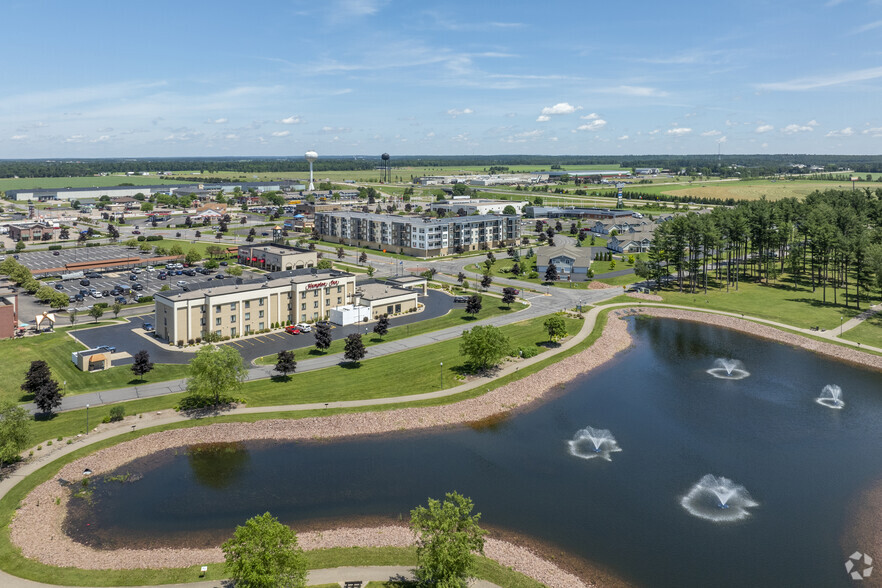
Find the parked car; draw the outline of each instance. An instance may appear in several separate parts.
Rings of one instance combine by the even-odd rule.
[[[104,291],[101,291],[102,296],[106,297],[110,296],[110,291],[106,290],[102,290]]]
[[[126,298],[123,296],[116,296],[115,301],[116,302],[125,305],[127,302]]]
[[[197,270],[200,274],[205,275],[209,275],[211,272],[211,270],[207,268],[202,268],[198,270]]]
[[[56,283],[53,287],[57,290],[62,290],[64,289],[64,285],[61,283]]]
[[[132,234],[136,235],[140,235],[141,233],[142,232],[138,230],[134,230],[133,229]]]
[[[155,330],[154,325],[153,327],[152,323],[146,322],[144,323],[143,324],[143,329],[146,331],[151,331]]]
[[[453,298],[454,303],[467,303],[470,297],[466,296],[454,296],[454,300]]]
[[[108,345],[101,345],[95,348],[98,349],[103,350],[109,353],[115,353],[116,351],[116,347]]]
[[[182,287],[187,285],[187,282],[182,280],[178,280],[176,283],[177,286]]]
[[[90,285],[90,281],[91,280],[83,278],[85,279],[81,279],[79,283],[83,286],[88,286]]]
[[[221,279],[219,280],[225,279],[225,275],[221,273],[218,273],[215,277],[215,279]]]
[[[130,274],[127,278],[131,281],[136,281],[138,278],[138,276],[134,274]]]
[[[152,266],[148,266],[144,269],[146,269],[146,271],[151,272],[155,271],[155,268]]]
[[[160,272],[157,277],[160,280],[165,280],[167,279],[167,275],[166,272]]]
[[[195,276],[196,275],[196,271],[192,269],[186,269],[188,270],[184,270],[183,273],[185,275],[191,276]]]
[[[101,278],[101,274],[97,272],[95,272],[89,271],[91,272],[87,272],[83,275],[87,278]]]
[[[300,329],[296,328],[298,327],[293,325],[291,326],[287,326],[284,331],[290,334],[299,334],[301,333]]]
[[[312,331],[312,327],[308,324],[302,323],[295,325],[302,333],[308,333]]]
[[[142,272],[142,269],[138,267],[136,267],[132,269],[132,273],[137,274]]]
[[[94,298],[101,298],[103,297],[101,293],[102,292],[94,291],[96,292],[91,292],[91,296]]]
[[[56,250],[52,252],[54,256],[58,256],[60,255],[60,251]]]
[[[69,302],[72,303],[77,301],[77,299],[75,295],[70,295],[68,298]]]
[[[75,295],[74,298],[76,302],[80,302],[84,301],[84,295],[81,293],[79,293]]]
[[[140,283],[136,282],[132,284],[132,290],[140,291],[143,290],[143,286]]]
[[[228,262],[226,261],[221,261],[219,265],[224,266],[228,266]]]

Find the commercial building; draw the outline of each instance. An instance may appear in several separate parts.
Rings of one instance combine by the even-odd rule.
[[[271,272],[311,268],[317,264],[317,252],[306,249],[278,243],[264,243],[260,244],[245,244],[238,247],[237,257],[240,264],[257,267]]]
[[[54,230],[58,230],[58,227],[53,226],[41,223],[28,223],[24,224],[9,224],[9,237],[14,241],[39,241],[43,240],[45,234],[52,235]]]
[[[629,210],[617,209],[583,208],[567,207],[524,206],[524,215],[533,218],[575,218],[605,220],[612,220],[621,219],[634,216],[634,212]]]
[[[18,298],[17,294],[7,289],[0,292],[0,339],[12,338],[15,334],[16,330],[19,326],[18,313]]]
[[[359,284],[356,289],[357,302],[330,310],[330,322],[341,325],[345,325],[376,320],[385,315],[392,317],[398,315],[417,311],[420,307],[417,291],[399,287],[391,280],[385,283],[371,281]]]
[[[520,236],[519,217],[515,215],[484,215],[444,218],[411,217],[348,211],[316,212],[315,227],[322,239],[332,242],[391,251],[397,253],[426,257],[450,254],[459,251],[477,250],[504,247],[515,244]]]
[[[259,279],[236,283],[202,282],[190,287],[189,291],[177,290],[158,292],[154,295],[156,336],[172,343],[204,337],[207,332],[222,337],[234,337],[269,328],[275,323],[285,324],[325,319],[332,308],[356,302],[355,276],[349,273],[311,268],[270,273]]]
[[[100,371],[108,369],[112,366],[112,359],[109,349],[102,347],[101,348],[91,349],[74,352],[72,351],[71,360],[80,370],[88,372]]]
[[[452,199],[430,203],[429,208],[434,211],[440,210],[457,215],[481,215],[497,213],[502,214],[506,207],[510,206],[514,209],[516,214],[522,214],[523,208],[530,202],[498,200],[476,199],[465,198],[465,199],[454,198]]]

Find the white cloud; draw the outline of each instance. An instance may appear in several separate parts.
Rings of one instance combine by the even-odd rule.
[[[288,125],[289,124],[298,124],[302,121],[300,117],[296,115],[293,115],[286,118],[284,118],[278,121],[279,123]]]
[[[338,0],[336,8],[334,12],[338,14],[347,14],[357,16],[363,16],[372,15],[378,12],[389,0]]]
[[[321,128],[321,132],[326,134],[330,134],[347,133],[351,131],[351,129],[346,127],[338,127],[324,126]]]
[[[722,134],[722,132],[718,130],[712,130],[701,133],[701,136],[706,137],[718,136]]]
[[[780,130],[786,134],[794,134],[802,132],[810,132],[814,130],[813,126],[807,125],[790,124]]]
[[[470,108],[466,108],[461,110],[459,109],[449,109],[447,112],[448,115],[454,118],[464,115],[470,115],[474,113],[474,110]]]
[[[807,126],[814,127],[819,126],[819,123],[815,120],[813,119],[806,123]]]
[[[10,137],[10,140],[23,140],[25,139],[29,136],[24,134],[20,134],[18,135],[14,135]]]
[[[673,128],[666,131],[668,135],[682,136],[683,135],[689,134],[692,132],[692,128],[681,127]]]
[[[882,27],[882,20],[878,20],[873,22],[867,23],[853,30],[851,34],[858,34],[866,32]]]
[[[580,119],[587,120],[596,120],[600,118],[600,116],[596,113],[591,113],[586,115],[580,116]]]
[[[824,136],[828,137],[845,137],[854,135],[854,131],[851,127],[847,127],[840,130],[833,130],[829,132]]]
[[[228,122],[228,119],[226,118],[219,118],[212,121],[213,124],[224,124]]]
[[[668,95],[667,91],[660,90],[656,88],[648,87],[624,85],[620,85],[615,87],[598,89],[598,92],[603,93],[616,94],[639,97],[664,97]]]
[[[619,137],[616,139],[620,141],[628,140],[629,138],[629,136],[627,135],[623,135]]]
[[[290,135],[290,131],[286,130],[284,131],[275,131],[270,134],[274,137],[285,137]]]
[[[511,143],[524,143],[530,140],[534,140],[539,138],[545,133],[541,130],[533,130],[514,134],[508,137],[501,139],[502,142]]]
[[[98,137],[98,138],[90,140],[91,143],[96,143],[105,142],[111,139],[109,135],[102,135]]]
[[[550,121],[550,116],[544,115],[540,115],[536,120],[536,122],[546,122]]]
[[[239,138],[238,135],[234,134],[230,133],[232,134],[226,134],[224,138],[228,140],[235,140]]]
[[[873,128],[868,128],[862,131],[862,134],[869,135],[876,137],[882,136],[882,127],[871,127]],[[15,137],[12,138],[15,139]]]
[[[591,121],[588,123],[578,126],[576,130],[581,131],[596,131],[602,128],[607,124],[605,120],[601,119],[597,119]]]
[[[80,134],[75,134],[77,135],[72,135],[65,139],[64,142],[67,143],[77,143],[81,142],[84,138],[84,135]]]
[[[571,114],[583,108],[580,106],[576,107],[566,102],[562,102],[550,107],[544,107],[541,112],[541,115],[564,115]]]
[[[788,81],[758,84],[758,88],[766,90],[789,91],[802,91],[831,86],[876,79],[882,77],[882,67],[872,68],[828,75],[828,76],[800,78]]]
[[[425,135],[425,137],[430,139],[435,137],[435,132],[431,131]]]
[[[659,133],[660,131],[660,129],[655,129],[653,130],[648,132],[649,135],[655,135]]]
[[[722,144],[727,142],[727,137],[725,136],[721,136],[717,141],[718,144]]]
[[[774,126],[766,124],[757,127],[755,130],[756,133],[765,133],[774,130]]]

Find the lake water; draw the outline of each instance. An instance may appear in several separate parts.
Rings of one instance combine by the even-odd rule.
[[[645,586],[843,586],[851,584],[844,567],[845,555],[862,547],[841,542],[849,508],[858,492],[882,476],[882,374],[720,328],[665,319],[631,319],[636,344],[602,369],[569,384],[563,393],[530,411],[480,429],[465,427],[423,434],[406,433],[330,443],[243,444],[159,453],[124,466],[116,474],[135,474],[136,482],[97,482],[91,503],[73,499],[65,530],[77,540],[100,547],[176,545],[193,547],[219,544],[250,516],[268,511],[299,530],[357,517],[363,520],[407,520],[411,508],[454,489],[472,498],[487,525],[519,533],[604,567],[628,581]],[[718,523],[691,515],[679,501],[706,474],[722,475],[745,487],[757,504],[740,522]],[[567,441],[586,426],[610,430],[621,449],[605,459],[583,459],[571,455]],[[740,380],[720,380],[707,373],[718,357],[739,359],[750,376]],[[845,407],[839,411],[814,402],[826,384],[841,386]]]

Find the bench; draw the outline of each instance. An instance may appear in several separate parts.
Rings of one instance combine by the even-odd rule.
[[[362,581],[346,581],[343,588],[361,588],[362,586]]]

